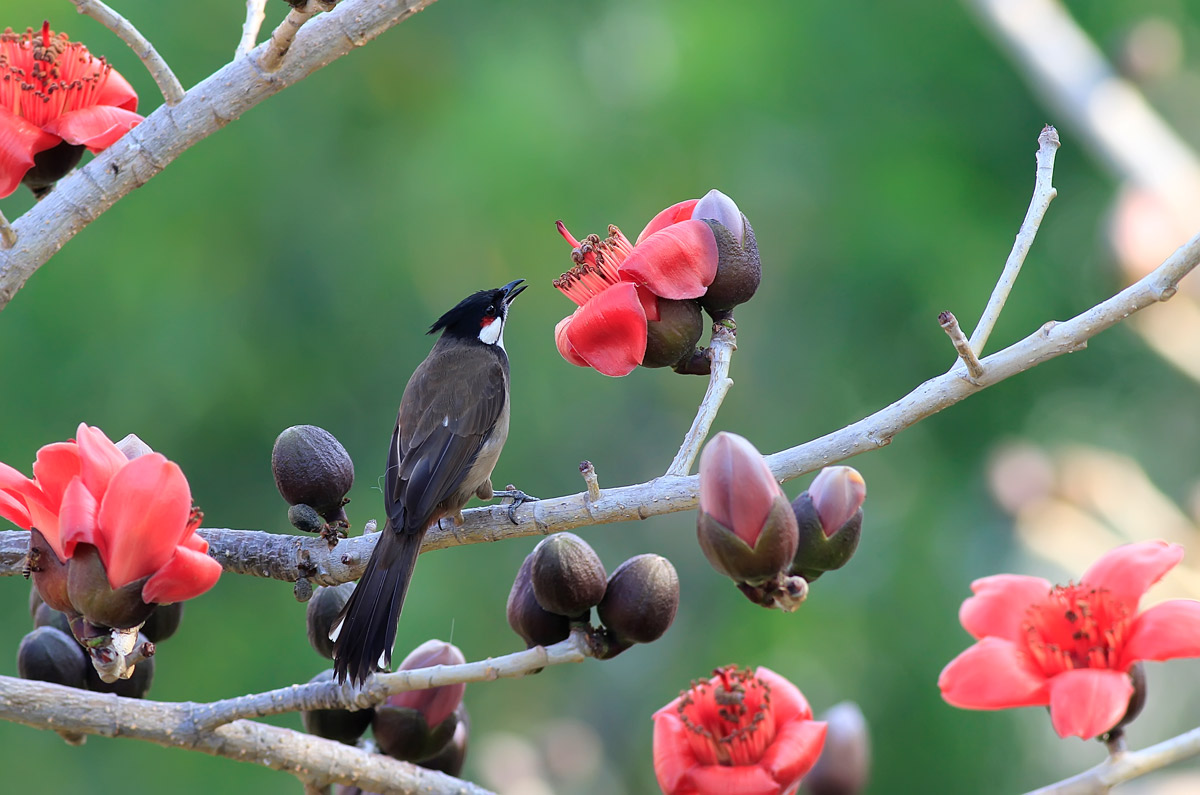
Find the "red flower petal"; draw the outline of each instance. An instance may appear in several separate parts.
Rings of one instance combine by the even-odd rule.
[[[656,322],[660,320],[661,316],[658,304],[658,297],[646,287],[640,284],[636,286],[637,290],[637,294],[648,321]]]
[[[570,323],[578,312],[578,310],[570,316],[564,318],[556,325],[554,334],[556,345],[561,356],[568,362],[577,366],[585,367],[589,366],[587,361],[581,357],[571,344],[566,335],[566,330]]]
[[[666,227],[692,218],[693,209],[700,199],[692,199],[677,203],[659,212],[646,226],[635,241],[635,245],[641,243],[643,239]]]
[[[976,580],[971,585],[974,596],[965,600],[960,609],[959,616],[962,626],[977,639],[993,636],[1016,641],[1022,634],[1021,626],[1028,608],[1033,604],[1045,600],[1053,588],[1052,584],[1042,578],[1019,575],[1001,574]]]
[[[25,530],[30,529],[31,525],[29,513],[23,500],[11,496],[8,492],[0,490],[0,516],[15,524]]]
[[[710,227],[704,221],[688,220],[665,228],[649,236],[638,244],[619,268],[622,278],[643,284],[659,297],[671,299],[686,299],[701,297],[715,278],[719,256],[715,238]]]
[[[129,111],[136,111],[138,102],[137,94],[127,80],[113,68],[109,73],[105,84],[96,96],[94,104],[102,106],[110,106]]]
[[[1127,674],[1107,669],[1081,668],[1064,672],[1049,680],[1049,704],[1053,727],[1060,737],[1076,736],[1088,740],[1109,730],[1125,715],[1133,687]]]
[[[1136,616],[1131,626],[1122,653],[1121,664],[1117,667],[1123,671],[1139,660],[1160,661],[1183,657],[1200,657],[1200,602],[1193,600],[1178,599],[1164,602],[1154,606]]]
[[[813,715],[811,708],[801,691],[787,679],[770,669],[760,665],[755,672],[755,676],[767,684],[771,690],[771,707],[775,717],[776,724],[781,725],[796,719],[810,720]]]
[[[143,120],[142,116],[129,110],[103,105],[98,105],[65,113],[47,122],[43,130],[59,137],[70,143],[86,145],[91,152],[97,153],[105,149]]]
[[[610,376],[625,376],[643,361],[647,342],[647,325],[645,313],[638,299],[635,286],[631,282],[614,285],[592,298],[583,306],[578,309],[564,329],[565,336],[576,353],[597,371]]]
[[[789,788],[807,774],[819,757],[824,746],[827,728],[827,723],[808,720],[795,720],[780,727],[773,742],[765,752],[759,763],[782,788]]]
[[[25,174],[34,164],[34,155],[58,144],[60,140],[57,136],[50,134],[4,107],[0,107],[0,199],[8,196],[16,190]]]
[[[49,509],[41,499],[26,499],[26,505],[29,511],[31,527],[36,527],[42,534],[61,561],[67,561],[67,556],[63,550],[59,527],[58,511]]]
[[[1150,586],[1157,582],[1183,558],[1184,550],[1182,546],[1161,541],[1151,541],[1124,545],[1110,551],[1093,563],[1081,577],[1081,582],[1091,586],[1106,589],[1114,596],[1127,604],[1131,610],[1136,610],[1139,601]]]
[[[188,536],[183,539],[180,546],[202,553],[207,553],[209,548],[207,540],[195,532],[191,532]]]
[[[178,545],[186,536],[192,498],[186,479],[178,466],[157,452],[134,459],[114,475],[101,503],[99,518],[100,531],[105,537],[109,553],[104,560],[110,584],[116,588],[157,572],[175,555]]]
[[[687,794],[693,792],[697,795],[782,795],[785,789],[771,777],[763,768],[756,765],[750,766],[722,766],[699,766],[691,771],[687,777],[695,788],[674,791]]]
[[[0,462],[0,495],[5,495],[5,501],[0,503],[0,515],[19,525],[24,529],[29,530],[29,509],[28,505],[31,500],[44,501],[44,496],[37,484],[12,467]],[[11,510],[11,515],[4,511]],[[11,507],[5,509],[6,505]]]
[[[690,771],[699,766],[699,762],[686,736],[687,731],[675,710],[680,699],[676,699],[654,714],[653,748],[653,762],[655,772],[660,788],[669,795],[686,792],[681,786],[685,777]]]
[[[960,708],[989,710],[1026,706],[1040,706],[1048,704],[1047,680],[1040,672],[1033,669],[1013,642],[994,637],[986,637],[964,651],[944,668],[939,677],[938,684],[944,699],[952,705]]]
[[[76,436],[80,457],[80,472],[85,485],[98,500],[102,499],[114,475],[129,463],[128,459],[100,429],[81,423],[77,429]]]
[[[69,484],[80,475],[80,452],[77,444],[70,442],[59,442],[46,445],[39,449],[33,468],[34,477],[44,494],[50,507],[56,507],[61,504],[64,492]]]
[[[142,598],[144,602],[163,604],[183,601],[200,595],[212,588],[217,582],[222,571],[221,565],[206,554],[184,546],[176,547],[175,555],[147,581],[142,591]]]
[[[81,477],[75,477],[66,488],[62,496],[59,518],[59,535],[62,555],[61,559],[65,560],[73,556],[76,543],[86,543],[96,546],[103,560],[106,555],[106,541],[99,531],[97,520],[99,501],[85,486]],[[48,542],[54,543],[47,537]]]

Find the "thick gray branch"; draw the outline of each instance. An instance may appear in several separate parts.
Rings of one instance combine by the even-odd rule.
[[[1105,795],[1112,787],[1180,761],[1200,754],[1200,727],[1170,739],[1138,751],[1115,754],[1100,764],[1075,776],[1027,793],[1027,795]]]
[[[0,719],[38,728],[78,734],[139,739],[164,746],[194,750],[288,772],[307,783],[323,786],[332,783],[356,784],[368,791],[406,793],[463,793],[487,795],[487,791],[462,780],[316,736],[242,719],[211,729],[201,729],[191,716],[198,705],[137,700],[10,677],[0,677]]]
[[[252,107],[368,41],[429,5],[434,0],[345,0],[331,12],[318,15],[299,30],[279,70],[268,73],[257,67],[258,52],[269,45],[261,45],[248,57],[237,58],[192,88],[176,106],[164,105],[83,168],[61,180],[54,190],[12,224],[18,239],[15,246],[0,250],[0,310],[4,307],[30,276],[70,239],[127,193],[147,182],[191,146],[237,118]]]

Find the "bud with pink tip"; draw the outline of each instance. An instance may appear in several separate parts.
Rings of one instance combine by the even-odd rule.
[[[866,494],[865,482],[858,470],[845,466],[823,468],[806,492],[802,493],[792,504],[799,531],[799,542],[791,570],[811,582],[824,572],[840,568],[853,556],[859,541],[863,516],[862,507]]]

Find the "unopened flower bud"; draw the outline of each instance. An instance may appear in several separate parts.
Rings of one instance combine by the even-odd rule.
[[[524,560],[511,588],[506,607],[506,614],[509,625],[526,643],[528,647],[549,645],[566,639],[570,632],[570,622],[567,617],[549,612],[539,604],[534,594],[531,578],[533,556],[531,552]]]
[[[544,539],[534,548],[530,574],[533,592],[538,603],[549,612],[574,618],[585,614],[603,599],[607,582],[607,574],[597,554],[584,540],[571,533],[557,533]]]
[[[740,583],[756,585],[772,580],[791,563],[797,547],[797,531],[795,518],[783,492],[761,455],[748,440],[735,434],[721,432],[706,445],[701,456],[699,471],[700,480],[698,538],[702,551],[716,570]]]
[[[20,642],[17,659],[18,675],[25,679],[49,682],[82,689],[86,687],[85,668],[90,668],[83,650],[74,638],[53,627],[42,626],[27,634]]]
[[[390,756],[412,762],[419,762],[439,754],[453,740],[459,721],[456,711],[462,702],[466,684],[455,684],[414,691],[407,691],[391,696],[377,708],[373,724],[374,736],[381,750]],[[466,660],[458,648],[442,641],[429,640],[407,655],[399,670],[413,670],[438,665],[462,664]]]
[[[272,467],[278,490],[289,505],[310,505],[329,523],[345,519],[343,508],[345,497],[353,484],[354,473],[352,461],[345,449],[332,434],[319,427],[308,425],[297,425],[284,430],[276,440],[272,453]]]
[[[628,559],[617,568],[609,579],[605,595],[597,609],[599,619],[620,644],[649,643],[661,637],[673,622],[679,602],[679,583],[676,571],[668,559],[659,555],[647,553]]]
[[[310,644],[317,653],[329,659],[334,658],[334,644],[329,637],[333,625],[355,588],[355,583],[348,582],[335,586],[325,586],[318,588],[306,605],[306,617],[307,633]]]
[[[823,468],[806,492],[802,493],[792,504],[799,531],[799,543],[791,570],[811,582],[824,572],[841,568],[851,559],[858,545],[863,517],[862,507],[866,494],[865,481],[855,469],[845,466]]]
[[[418,690],[410,690],[390,696],[386,703],[390,706],[412,708],[420,712],[430,726],[436,726],[452,714],[462,701],[465,691],[465,682]],[[460,665],[466,662],[465,656],[455,645],[440,640],[432,639],[423,643],[407,655],[398,670],[415,670],[443,665]]]
[[[852,702],[841,702],[825,712],[820,719],[826,722],[827,727],[824,747],[816,764],[803,781],[804,787],[811,795],[858,795],[865,787],[869,777],[871,762],[870,740],[866,721],[859,707]]]
[[[449,743],[439,752],[433,756],[420,761],[420,765],[427,769],[439,771],[451,776],[458,777],[462,771],[468,747],[470,724],[470,719],[465,704],[460,704],[455,713],[457,724],[453,735]]]
[[[301,718],[304,729],[307,733],[353,746],[370,725],[374,716],[374,710],[370,708],[358,710],[336,709],[322,709],[301,711]],[[329,682],[333,680],[333,669],[328,669],[311,678],[310,683]]]
[[[132,628],[140,626],[152,613],[154,606],[143,601],[140,594],[147,579],[143,578],[116,589],[110,586],[104,564],[96,547],[90,544],[77,543],[68,565],[68,595],[72,605],[88,622],[102,627],[117,628]]]
[[[150,655],[137,662],[128,678],[107,682],[102,679],[92,664],[86,666],[87,688],[94,692],[111,693],[128,698],[145,698],[152,684],[155,670],[155,657]],[[137,644],[146,644],[150,639],[142,632],[137,638]]]
[[[131,433],[116,443],[116,447],[125,455],[128,460],[133,460],[143,455],[149,454],[155,451],[135,434]]]
[[[660,298],[658,302],[659,319],[647,322],[647,346],[642,366],[652,368],[673,366],[685,359],[690,359],[703,332],[703,321],[699,304],[694,300],[671,300]]]
[[[714,318],[721,318],[736,306],[749,300],[755,293],[761,280],[761,264],[752,227],[731,198],[714,189],[699,200],[693,210],[691,217],[708,222],[716,240],[719,258],[715,278],[699,301],[702,307]]]
[[[183,602],[155,605],[153,611],[140,631],[152,642],[158,643],[174,635],[181,623],[184,606]]]

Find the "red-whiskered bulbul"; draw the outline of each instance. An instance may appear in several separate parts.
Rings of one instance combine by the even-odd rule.
[[[406,384],[392,437],[384,481],[386,522],[358,585],[333,625],[330,636],[334,642],[336,679],[362,683],[372,672],[389,667],[398,620],[422,541],[429,527],[447,516],[461,524],[461,510],[473,495],[486,500],[498,494],[520,500],[530,499],[520,492],[494,492],[490,478],[509,432],[509,363],[503,343],[503,332],[510,304],[526,287],[520,278],[500,288],[473,293],[438,319],[427,333],[441,332],[441,336]]]

